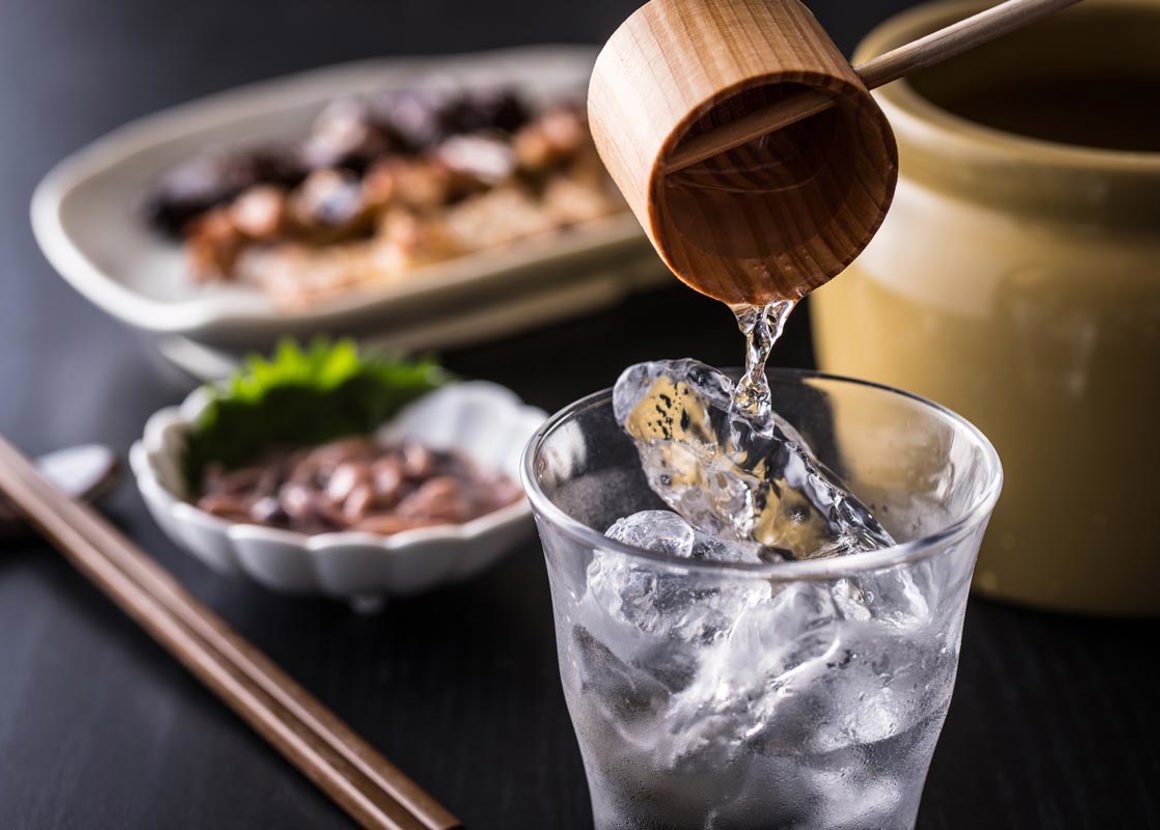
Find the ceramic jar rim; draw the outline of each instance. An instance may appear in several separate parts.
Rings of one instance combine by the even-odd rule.
[[[904,80],[883,87],[874,93],[894,130],[900,149],[903,176],[925,181],[940,189],[958,190],[969,197],[1001,202],[1007,207],[1070,213],[1103,210],[1120,205],[1126,209],[1124,219],[1130,222],[1129,208],[1139,218],[1141,197],[1151,207],[1160,206],[1160,152],[1130,151],[1073,145],[1006,132],[954,114],[920,94],[913,86]],[[854,53],[857,64],[993,4],[984,0],[944,0],[918,6],[888,19],[868,34]],[[1145,9],[1160,16],[1160,8],[1148,0],[1100,0],[1100,8]],[[1160,55],[1156,67],[1160,74]]]

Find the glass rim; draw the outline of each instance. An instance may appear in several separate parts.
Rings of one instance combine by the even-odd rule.
[[[881,383],[804,369],[772,368],[765,372],[770,379],[820,380],[865,387],[906,398],[947,418],[973,438],[982,449],[986,462],[993,472],[987,485],[962,515],[932,533],[878,550],[817,559],[766,563],[728,562],[688,559],[632,546],[610,538],[571,516],[553,502],[541,487],[534,473],[534,464],[545,439],[560,426],[593,407],[611,402],[612,388],[606,388],[582,397],[550,416],[531,437],[525,447],[520,466],[522,484],[534,511],[586,547],[615,552],[629,558],[686,570],[756,577],[781,581],[826,580],[850,577],[924,559],[934,555],[940,545],[966,536],[989,517],[1002,490],[1003,472],[1000,458],[992,443],[974,424],[955,412],[925,397]]]

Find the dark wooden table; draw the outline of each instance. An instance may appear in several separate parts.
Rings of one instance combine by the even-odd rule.
[[[543,41],[601,41],[634,5],[630,0],[378,0],[265,0],[170,3],[153,0],[2,0],[0,7],[0,429],[31,453],[96,439],[125,452],[151,411],[180,399],[189,383],[160,364],[145,339],[104,317],[58,279],[36,251],[25,216],[32,187],[55,160],[129,118],[238,83],[341,60],[377,55],[468,50]],[[278,597],[209,572],[164,540],[127,483],[109,504],[110,513],[177,576],[477,830],[586,828],[590,822],[583,773],[558,683],[546,583],[538,547],[531,543],[487,575],[462,586],[391,605],[378,617],[362,618],[331,602]],[[0,560],[0,830],[204,828],[347,828],[353,825],[41,542],[6,544]],[[968,616],[958,689],[934,763],[919,824],[925,830],[1160,827],[1160,671],[1157,667],[1158,622],[1068,619],[974,601]],[[723,308],[677,288],[634,300],[616,311],[446,356],[455,371],[504,383],[549,411],[612,381],[624,365],[643,358],[689,354],[719,365],[737,363],[741,345]],[[844,48],[906,0],[829,0],[811,4]],[[783,365],[808,365],[812,360],[804,315],[798,314],[774,358]]]

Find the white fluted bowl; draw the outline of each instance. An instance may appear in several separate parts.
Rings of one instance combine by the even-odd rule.
[[[386,536],[362,532],[343,532],[309,535],[255,525],[231,522],[202,511],[188,501],[180,459],[188,432],[210,398],[199,388],[179,406],[160,410],[147,421],[143,438],[131,448],[130,463],[140,491],[152,516],[173,541],[222,574],[244,574],[272,590],[291,593],[315,593],[351,600],[358,607],[370,609],[379,598],[414,594],[473,576],[495,563],[504,554],[532,535],[532,513],[526,499],[463,524],[420,528]],[[484,469],[502,472],[517,482],[522,447],[547,416],[542,410],[527,406],[511,391],[492,383],[476,381],[449,385],[415,402],[378,430],[381,437],[394,440],[410,438],[432,448],[459,451]]]

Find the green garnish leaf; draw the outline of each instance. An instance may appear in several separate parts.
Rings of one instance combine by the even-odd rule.
[[[280,343],[272,359],[248,356],[241,369],[225,382],[211,387],[212,400],[195,423],[186,445],[182,468],[191,493],[199,490],[206,466],[215,461],[230,470],[256,461],[271,450],[317,445],[346,436],[371,433],[408,403],[445,384],[451,377],[431,358],[412,360],[360,354],[354,340],[317,338],[305,350],[289,338]]]

